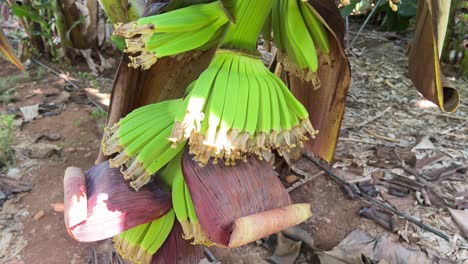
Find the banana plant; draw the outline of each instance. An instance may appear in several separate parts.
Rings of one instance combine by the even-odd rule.
[[[103,154],[98,161],[109,160],[96,166],[113,167],[108,170],[89,169],[86,176],[86,188],[90,193],[112,183],[87,179],[115,177],[105,172],[119,169],[121,178],[127,181],[134,190],[114,199],[131,201],[132,205],[139,207],[148,201],[140,197],[142,191],[157,185],[171,191],[172,210],[135,226],[136,213],[127,213],[126,207],[119,211],[116,230],[127,230],[114,237],[115,246],[123,257],[137,263],[159,263],[163,260],[172,263],[199,263],[200,247],[188,250],[182,239],[209,246],[238,247],[302,222],[311,216],[310,204],[292,204],[290,197],[271,166],[263,160],[263,153],[274,151],[281,155],[312,141],[321,133],[314,128],[311,113],[324,110],[307,107],[295,97],[288,84],[264,65],[257,49],[257,43],[261,30],[266,40],[272,40],[279,50],[276,65],[293,77],[311,85],[309,92],[329,88],[341,95],[346,93],[349,82],[349,66],[342,50],[338,35],[332,32],[332,26],[343,27],[341,19],[328,23],[320,16],[331,11],[339,15],[336,5],[318,5],[322,13],[314,8],[313,1],[289,0],[272,0],[180,1],[152,2],[159,5],[144,9],[145,16],[132,21],[128,15],[110,19],[115,22],[114,40],[120,43],[125,53],[115,79],[110,112],[101,147]],[[100,225],[94,218],[102,209],[105,216],[111,208],[99,206],[88,197],[88,206],[80,211],[92,220],[89,225]],[[341,69],[345,74],[343,80],[330,83],[320,78],[327,67]],[[333,120],[339,128],[344,100],[335,103],[338,108],[338,117]],[[65,184],[66,193],[73,189],[70,184]],[[88,235],[81,233],[86,237],[93,237],[91,227]],[[81,219],[76,228],[87,223]],[[111,193],[112,187],[105,187],[107,193]],[[315,102],[321,107],[321,97]],[[96,240],[105,238],[94,235]],[[128,14],[124,12],[112,12],[116,14]],[[332,99],[326,98],[327,106]],[[179,251],[187,255],[177,255]]]
[[[17,57],[6,36],[3,31],[4,30],[0,28],[0,52],[11,62],[19,69],[23,71],[25,71],[26,70],[20,61]]]

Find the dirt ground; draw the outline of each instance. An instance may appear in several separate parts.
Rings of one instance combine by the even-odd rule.
[[[63,203],[63,192],[62,179],[65,168],[72,165],[86,169],[92,167],[97,156],[105,117],[95,114],[97,108],[80,100],[80,94],[75,92],[65,93],[66,82],[54,75],[46,72],[37,80],[19,80],[14,84],[17,93],[15,103],[0,106],[0,113],[9,112],[21,117],[19,107],[40,104],[43,113],[30,122],[17,123],[15,147],[17,154],[17,166],[20,170],[19,180],[32,184],[31,191],[19,194],[5,202],[0,212],[0,263],[47,264],[90,263],[94,253],[104,255],[112,251],[109,241],[85,244],[74,241],[66,232],[62,213],[50,205]],[[353,50],[356,57],[350,59],[353,67],[353,81],[347,101],[347,111],[343,122],[342,135],[336,154],[335,171],[346,179],[358,182],[373,178],[374,182],[386,169],[403,174],[394,156],[381,154],[387,149],[403,149],[414,154],[417,159],[421,160],[440,155],[444,157],[434,168],[440,168],[452,163],[465,166],[468,156],[467,99],[468,93],[466,80],[454,80],[462,94],[462,101],[458,113],[450,116],[441,112],[422,99],[406,76],[405,39],[384,36],[367,31],[361,39],[369,44],[364,48]],[[354,229],[361,229],[373,234],[390,233],[371,221],[359,217],[358,211],[367,204],[359,200],[350,200],[345,194],[341,186],[323,174],[291,192],[294,202],[311,202],[314,216],[301,225],[314,238],[316,247],[326,250],[333,248]],[[439,248],[441,254],[460,261],[467,253],[455,247],[450,247],[430,235],[425,241],[425,232],[409,226],[402,220],[399,236],[408,238],[414,243]],[[406,198],[399,201],[407,207],[400,207],[422,218],[435,219],[434,211],[445,217],[448,213],[439,207],[421,206],[414,199]],[[441,187],[450,185],[451,192],[468,190],[465,170],[457,181],[439,182]],[[5,61],[0,61],[0,79],[22,75]],[[420,149],[414,149],[426,136],[433,145]],[[437,226],[452,235],[461,232],[455,227]],[[264,254],[262,250],[255,250],[255,246],[250,246],[249,253]],[[410,239],[415,232],[421,236],[417,241]],[[230,254],[219,250],[221,260]],[[377,188],[385,199],[385,190]],[[371,118],[383,112],[375,121]],[[38,67],[34,66],[31,71],[38,72]],[[452,254],[461,254],[459,260]],[[105,86],[103,90],[108,91],[110,86]]]

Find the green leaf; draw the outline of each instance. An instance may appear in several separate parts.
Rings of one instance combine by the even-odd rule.
[[[401,0],[401,2],[397,4],[398,8],[398,12],[397,10],[398,15],[406,17],[412,17],[416,16],[417,6],[417,0]]]
[[[343,7],[340,11],[342,17],[345,17],[350,15],[354,10],[356,6],[359,2],[361,0],[351,0],[350,4]]]
[[[73,23],[66,33],[66,37],[69,39],[71,39],[70,34],[73,29],[79,25],[84,22],[87,16],[81,16],[80,18]]]
[[[23,5],[22,6],[16,5],[12,5],[11,7],[13,14],[14,14],[19,17],[24,17],[42,25],[47,25],[47,22],[38,14],[36,10],[32,9],[32,7],[31,6]]]

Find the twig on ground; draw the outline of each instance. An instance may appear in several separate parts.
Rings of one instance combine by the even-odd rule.
[[[364,126],[372,122],[373,122],[382,117],[389,111],[392,109],[392,106],[389,106],[383,111],[377,115],[368,120],[362,122],[354,126],[354,128],[359,128]]]
[[[423,223],[418,219],[406,213],[396,209],[391,206],[376,199],[360,191],[355,184],[350,183],[344,179],[332,172],[330,168],[322,164],[317,160],[315,158],[312,153],[306,150],[304,153],[305,157],[326,172],[329,176],[337,181],[342,184],[350,188],[356,195],[362,199],[396,214],[397,215],[402,217],[425,230],[430,232],[444,239],[445,240],[450,241],[450,237],[442,231],[431,226]]]
[[[80,89],[80,87],[69,79],[67,75],[66,77],[65,74],[61,73],[58,72],[48,66],[37,60],[33,58],[31,58],[31,61],[44,68],[48,71],[54,74],[58,77],[62,79],[66,82],[71,85],[76,89]]]
[[[215,264],[221,264],[221,263],[211,251],[206,247],[204,249],[204,253],[210,263]]]
[[[286,189],[288,193],[311,181],[324,173],[323,171],[320,171],[315,174],[311,175],[310,173],[300,170],[300,169],[293,165],[291,168],[293,171],[303,176],[305,176],[305,178],[301,179]]]
[[[462,120],[468,122],[468,118],[466,117],[456,115],[452,114],[440,113],[425,111],[423,111],[423,114],[427,114],[432,115],[444,117],[455,119]]]
[[[81,89],[80,88],[78,85],[71,81],[69,77],[62,73],[60,73],[51,68],[39,61],[33,58],[31,58],[31,61],[44,68],[48,71],[52,73],[74,87],[77,90]],[[87,95],[87,100],[92,103],[95,107],[104,112],[108,112],[100,106],[97,102],[92,99]]]
[[[370,136],[384,140],[392,142],[399,143],[400,141],[400,140],[393,138],[392,138],[378,134],[377,133],[366,128],[363,130],[370,135]]]

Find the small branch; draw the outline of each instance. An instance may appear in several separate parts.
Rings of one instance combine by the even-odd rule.
[[[210,263],[215,264],[221,264],[221,263],[216,257],[209,249],[210,248],[205,247],[204,249],[204,253]]]
[[[33,58],[31,58],[31,61],[44,68],[48,71],[54,74],[58,77],[62,79],[66,82],[71,85],[76,89],[80,89],[80,87],[69,79],[70,78],[65,77],[63,73],[60,73],[51,68],[39,61]]]
[[[467,117],[459,116],[452,114],[440,113],[425,111],[423,111],[423,113],[431,115],[439,116],[444,117],[460,120],[467,122],[468,122],[468,118]]]
[[[291,168],[293,171],[301,175],[305,176],[305,178],[301,179],[286,189],[288,191],[286,192],[291,192],[296,189],[309,182],[321,175],[324,174],[324,171],[320,171],[313,175],[310,174],[310,173],[303,171],[299,169],[295,166],[293,165]]]
[[[389,106],[382,112],[375,116],[370,119],[363,122],[354,126],[354,128],[359,128],[364,126],[372,122],[373,122],[382,117],[389,111],[392,109],[392,106]]]
[[[337,175],[332,172],[330,168],[321,164],[318,160],[316,160],[312,153],[306,150],[304,153],[305,157],[326,172],[329,176],[337,181],[342,184],[350,188],[356,195],[362,199],[396,214],[397,215],[402,217],[425,230],[430,232],[444,239],[445,240],[450,241],[450,237],[442,231],[431,226],[423,223],[418,219],[406,213],[396,209],[387,204],[380,201],[360,191],[355,184],[351,184],[344,179]]]
[[[77,90],[81,89],[80,88],[80,87],[69,79],[65,74],[61,73],[58,72],[48,66],[37,60],[33,58],[31,58],[31,61],[44,68],[48,71],[52,73],[74,87]],[[97,102],[92,99],[87,95],[87,100],[92,103],[95,107],[104,112],[108,112],[100,106]]]
[[[378,134],[377,133],[366,128],[363,130],[373,137],[384,140],[392,142],[399,143],[400,141],[400,140],[393,138],[392,138]]]

